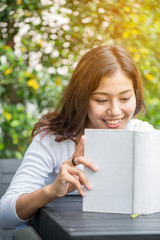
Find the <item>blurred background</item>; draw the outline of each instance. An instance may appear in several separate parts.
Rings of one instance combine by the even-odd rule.
[[[54,109],[64,88],[67,84],[76,65],[82,55],[88,50],[94,47],[107,44],[118,44],[126,48],[131,54],[140,70],[144,85],[146,108],[146,114],[140,119],[149,121],[155,128],[160,129],[160,35],[160,1],[150,0],[56,0],[0,0],[0,158],[22,158],[31,140],[30,134],[33,126],[40,116],[48,111]]]

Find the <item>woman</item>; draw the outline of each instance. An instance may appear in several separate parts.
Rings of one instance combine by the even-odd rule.
[[[146,122],[131,118],[144,109],[144,102],[141,78],[136,66],[132,59],[126,51],[126,50],[118,46],[102,46],[93,49],[84,55],[77,66],[73,74],[69,84],[64,93],[59,105],[56,110],[43,116],[35,126],[32,133],[33,139],[25,155],[21,165],[14,177],[9,188],[6,193],[2,198],[0,204],[0,222],[5,226],[16,226],[23,223],[33,215],[38,209],[59,197],[62,197],[71,192],[77,189],[82,196],[85,196],[83,185],[90,191],[92,188],[85,175],[82,168],[80,169],[80,164],[85,166],[94,171],[98,170],[94,163],[83,157],[83,152],[85,140],[83,133],[85,128],[118,129],[141,130],[153,130],[154,128]]]

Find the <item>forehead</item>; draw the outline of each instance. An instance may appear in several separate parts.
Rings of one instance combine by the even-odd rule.
[[[109,94],[116,94],[130,90],[134,90],[133,81],[124,74],[123,72],[119,71],[113,76],[109,77],[105,77],[105,76],[102,78],[98,87],[93,93],[101,92],[105,92]]]

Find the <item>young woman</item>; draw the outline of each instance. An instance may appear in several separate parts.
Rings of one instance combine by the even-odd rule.
[[[87,167],[94,171],[98,171],[94,163],[83,157],[83,152],[85,141],[85,137],[83,134],[85,128],[116,129],[143,130],[153,130],[154,128],[146,122],[131,118],[144,109],[144,102],[141,78],[136,66],[126,50],[118,46],[101,46],[91,50],[84,55],[77,66],[73,74],[69,84],[64,93],[59,105],[56,110],[43,116],[33,129],[33,139],[25,155],[21,165],[14,177],[9,188],[0,201],[0,221],[1,225],[9,227],[10,226],[14,227],[23,223],[28,219],[40,208],[57,198],[65,196],[66,194],[77,190],[83,196],[85,196],[83,185],[91,191],[92,187],[79,165]]]

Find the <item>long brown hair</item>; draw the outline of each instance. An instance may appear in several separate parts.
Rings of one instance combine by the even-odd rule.
[[[44,135],[50,133],[55,135],[58,142],[68,139],[72,139],[74,141],[74,137],[80,133],[86,126],[88,118],[87,117],[88,102],[91,95],[98,87],[101,80],[103,76],[109,77],[114,75],[118,70],[119,68],[125,73],[128,78],[132,80],[135,93],[136,97],[136,108],[134,114],[134,116],[138,114],[144,107],[144,101],[141,78],[138,70],[134,62],[127,51],[123,48],[114,44],[113,46],[105,46],[97,47],[87,52],[81,59],[78,64],[73,73],[70,81],[64,92],[59,104],[54,112],[50,112],[42,117],[35,125],[32,133],[32,137],[41,132],[44,131]]]

